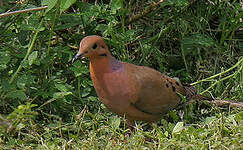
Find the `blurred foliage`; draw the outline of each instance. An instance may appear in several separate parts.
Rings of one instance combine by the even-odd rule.
[[[106,134],[107,130],[122,133],[127,133],[118,129],[121,120],[115,118],[111,123],[112,129],[101,128],[111,115],[99,101],[94,90],[89,76],[88,61],[84,60],[70,64],[71,59],[76,52],[82,38],[88,35],[98,34],[104,37],[114,56],[120,60],[154,68],[172,77],[179,77],[182,82],[191,82],[203,79],[226,70],[241,60],[243,55],[242,5],[239,1],[197,0],[168,0],[162,3],[150,13],[127,25],[127,20],[133,16],[141,13],[154,2],[150,0],[130,1],[124,0],[98,1],[88,0],[84,1],[68,0],[25,0],[19,1],[5,0],[0,2],[0,13],[48,5],[48,9],[41,11],[25,13],[0,18],[0,115],[0,125],[8,126],[7,133],[17,137],[21,136],[31,143],[41,137],[50,138],[56,134],[62,137],[64,133],[75,132],[72,136],[82,135],[86,137],[86,129],[91,132],[90,138],[96,134]],[[172,142],[165,140],[170,136],[180,140],[194,130],[193,126],[186,128],[184,134],[177,136],[173,135],[181,131],[185,123],[193,123],[222,111],[208,106],[195,104],[186,107],[182,118],[177,111],[171,112],[167,118],[167,127],[156,127],[162,129],[163,133],[155,133],[164,138],[163,142]],[[219,77],[215,85],[208,91],[215,97],[233,99],[243,101],[243,74],[242,63],[237,67]],[[67,124],[68,130],[63,123],[73,122],[75,116],[84,109],[87,114],[82,116],[85,123],[76,122],[72,125]],[[199,91],[203,91],[212,85],[214,81],[198,84]],[[205,136],[200,133],[213,135],[212,131],[204,132],[204,130],[210,130],[210,126],[203,130],[195,129],[199,132],[195,137]],[[225,131],[219,127],[220,132],[227,135],[232,133],[237,134],[231,127]],[[0,135],[5,137],[0,139],[0,143],[8,138],[5,133],[0,131]],[[30,130],[34,132],[43,132],[45,133],[36,137]],[[183,146],[177,143],[177,147],[169,144],[168,148],[178,148]],[[138,130],[133,138],[137,139],[140,135]],[[41,123],[50,125],[47,127],[40,127]],[[60,130],[58,134],[48,130]],[[79,131],[73,129],[77,124]],[[52,129],[55,125],[60,125],[56,129]],[[224,80],[220,80],[227,76],[231,77]],[[97,121],[96,115],[101,116]],[[101,127],[100,131],[93,131]],[[203,127],[212,125],[199,125]],[[215,117],[220,121],[221,117]],[[86,140],[86,146],[90,144]],[[51,147],[51,143],[46,144]]]

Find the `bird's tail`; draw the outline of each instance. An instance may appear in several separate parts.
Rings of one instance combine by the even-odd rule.
[[[185,89],[186,93],[185,96],[187,100],[194,99],[201,100],[205,100],[212,101],[213,99],[214,98],[204,96],[197,93],[197,91],[196,87],[188,84],[184,84],[186,85],[183,85]]]
[[[228,106],[226,107],[234,107],[243,108],[243,102],[234,101],[230,100],[230,101],[228,100],[216,99],[209,97],[204,96],[199,94],[197,94],[197,90],[195,86],[189,85],[183,85],[185,90],[185,95],[184,95],[188,101],[191,99],[206,101],[207,101],[212,104],[222,107]],[[180,106],[182,105],[178,105]],[[181,107],[177,107],[179,108]]]
[[[198,100],[202,100],[211,101],[214,99],[209,97],[208,97],[198,94],[197,91],[196,87],[189,84],[183,84],[183,86],[185,90],[185,91],[184,95],[187,101],[181,101],[181,102],[177,107],[177,109],[181,109],[181,107],[182,107],[192,99]]]

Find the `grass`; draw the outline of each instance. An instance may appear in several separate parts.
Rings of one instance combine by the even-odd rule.
[[[20,10],[43,5],[48,5],[50,9],[20,14],[0,18],[0,134],[0,149],[151,149],[242,149],[243,117],[242,108],[220,107],[203,102],[192,101],[180,109],[174,110],[162,117],[160,121],[151,126],[143,122],[138,122],[133,132],[127,129],[124,118],[110,112],[98,99],[89,76],[88,61],[69,63],[77,51],[79,43],[83,37],[94,34],[103,35],[113,54],[117,59],[139,65],[149,66],[172,77],[178,77],[182,82],[191,83],[197,86],[199,92],[213,97],[230,101],[243,102],[243,81],[242,58],[243,54],[242,33],[242,5],[237,1],[221,1],[213,0],[209,1],[169,0],[159,3],[150,0],[134,1],[127,1],[123,0],[113,1],[91,2],[87,3],[73,0],[72,3],[67,3],[63,0],[46,0],[41,2],[32,0],[27,0],[14,3],[6,1],[0,3],[0,13],[10,10]]]
[[[1,136],[1,149],[26,149],[30,148],[41,149],[116,149],[242,149],[242,119],[243,115],[241,111],[237,110],[229,110],[226,112],[220,112],[221,110],[214,110],[219,112],[216,116],[213,115],[209,117],[203,117],[198,121],[191,123],[185,123],[186,121],[182,119],[180,122],[174,123],[169,122],[165,119],[163,119],[157,124],[153,124],[152,127],[140,122],[136,126],[134,131],[130,132],[124,125],[124,119],[108,112],[91,113],[84,109],[82,116],[78,119],[73,118],[71,122],[67,123],[63,123],[61,119],[53,121],[48,120],[47,123],[37,124],[33,122],[29,125],[24,127],[26,130],[12,131],[7,135],[6,134]],[[215,109],[219,108],[211,108]]]

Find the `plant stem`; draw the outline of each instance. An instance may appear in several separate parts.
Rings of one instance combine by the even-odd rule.
[[[24,58],[20,64],[16,71],[12,76],[9,83],[11,84],[15,79],[16,78],[18,73],[20,72],[23,67],[23,62],[25,62],[30,54],[32,50],[34,45],[37,38],[37,36],[40,31],[41,30],[39,30],[43,23],[44,17],[42,17],[41,21],[35,33],[30,45]]]
[[[236,72],[222,79],[215,82],[208,88],[199,94],[202,94],[208,91],[212,88],[217,84],[220,82],[221,82],[234,76],[235,74],[236,76]]]
[[[49,55],[50,52],[51,39],[52,39],[52,36],[54,32],[53,33],[54,25],[55,25],[56,19],[57,18],[58,12],[59,9],[56,9],[55,15],[51,26],[50,34],[49,33],[48,50],[47,50],[47,56]],[[59,5],[58,5],[59,6]],[[59,8],[59,7],[58,8]]]
[[[47,52],[47,56],[49,56],[50,52],[51,41],[54,31],[53,32],[54,28],[54,27],[59,10],[58,12],[59,8],[60,5],[58,0],[58,7],[55,12],[54,18],[52,23],[50,32],[49,36],[48,45]],[[48,76],[49,79],[51,75],[51,73],[50,68],[48,64],[47,72]]]
[[[212,79],[222,75],[232,70],[238,66],[242,64],[240,63],[243,63],[243,58],[241,58],[235,65],[225,71],[219,73],[210,77],[200,80],[191,84],[191,85],[195,85],[200,83],[203,82],[208,81]]]
[[[81,77],[79,76],[78,76],[78,92],[79,96],[78,94],[80,100],[81,98],[81,88],[80,90],[81,84],[80,85],[81,81]]]
[[[181,48],[181,52],[184,63],[185,67],[187,72],[189,72],[188,66],[186,60],[184,50],[184,46],[182,44]]]

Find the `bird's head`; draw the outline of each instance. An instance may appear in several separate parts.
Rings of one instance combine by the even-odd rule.
[[[78,59],[83,57],[90,58],[106,57],[111,54],[110,53],[108,47],[105,42],[103,38],[99,36],[95,35],[91,35],[93,36],[88,36],[82,39],[82,41],[80,43],[80,47],[78,52],[74,57],[73,56],[72,63],[76,61]]]

